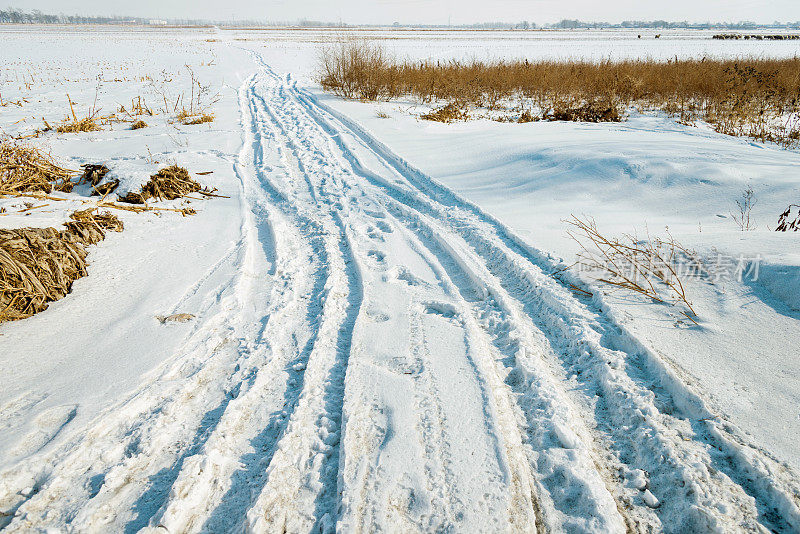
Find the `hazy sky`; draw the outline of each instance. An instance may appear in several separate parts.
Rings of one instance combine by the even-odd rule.
[[[124,3],[105,0],[19,0],[12,2],[0,0],[0,6],[16,7],[25,10],[39,9],[51,13],[106,15],[113,14],[159,18],[250,19],[284,21],[304,19],[361,23],[419,23],[446,24],[449,18],[453,24],[487,21],[516,21],[527,20],[539,23],[552,22],[565,18],[600,21],[645,20],[733,21],[750,20],[757,22],[800,21],[800,0],[259,0],[138,0]]]

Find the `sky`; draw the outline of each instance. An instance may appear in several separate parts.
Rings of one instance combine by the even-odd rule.
[[[130,3],[112,2],[105,0],[20,0],[11,3],[0,1],[0,6],[13,7],[25,10],[39,9],[49,14],[119,15],[155,18],[191,18],[215,20],[249,19],[271,21],[295,21],[303,19],[358,24],[390,24],[394,22],[410,24],[456,24],[492,21],[550,23],[566,18],[590,21],[620,22],[624,20],[655,20],[702,22],[733,22],[747,20],[759,23],[800,21],[800,0],[260,0],[138,0]]]

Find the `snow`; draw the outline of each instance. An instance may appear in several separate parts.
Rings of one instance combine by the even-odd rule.
[[[797,191],[798,153],[677,124],[667,117],[639,115],[616,125],[470,123],[447,125],[420,122],[409,103],[348,103],[321,93],[312,80],[316,49],[340,33],[321,30],[242,30],[7,27],[3,32],[2,99],[29,101],[0,108],[0,125],[9,133],[23,133],[66,114],[66,93],[84,110],[96,100],[106,113],[142,94],[153,108],[166,90],[172,100],[189,89],[188,66],[218,97],[213,124],[193,127],[171,124],[171,113],[147,117],[148,129],[45,136],[37,140],[75,169],[81,163],[106,163],[126,189],[137,187],[158,167],[177,161],[228,198],[163,204],[197,209],[198,215],[121,213],[126,229],[91,249],[89,276],[77,281],[70,295],[29,320],[0,325],[0,430],[0,527],[12,533],[35,530],[215,532],[228,531],[573,531],[577,532],[795,530],[800,528],[798,340],[799,238],[767,230]],[[553,275],[576,251],[561,222],[572,213],[591,215],[607,233],[669,231],[681,242],[706,254],[761,256],[759,280],[694,280],[688,285],[702,324],[687,326],[674,308],[592,288],[594,298],[582,297]],[[395,52],[413,57],[657,57],[748,54],[794,56],[798,42],[712,42],[704,32],[668,32],[660,39],[623,32],[430,32],[366,30],[355,33],[384,37]],[[24,199],[3,199],[0,227],[58,226],[81,202],[75,197],[17,216]],[[734,201],[748,184],[757,192],[756,231],[740,233],[729,218]],[[189,322],[159,322],[172,314],[193,314]]]
[[[602,302],[613,307],[624,326],[674,364],[689,372],[707,396],[713,397],[719,408],[786,462],[800,469],[800,445],[791,437],[800,434],[800,419],[795,350],[800,338],[797,309],[800,287],[796,277],[800,262],[800,235],[771,232],[785,206],[798,194],[797,173],[800,157],[797,152],[753,143],[677,124],[669,118],[638,116],[615,126],[571,123],[503,124],[485,120],[450,125],[422,122],[412,115],[392,108],[390,119],[379,118],[375,111],[388,105],[345,102],[320,94],[319,100],[348,115],[413,165],[504,223],[528,245],[553,253],[571,265],[579,246],[567,235],[564,221],[573,215],[593,217],[603,233],[666,236],[666,228],[681,243],[714,261],[734,262],[713,284],[695,281],[688,290],[703,323],[703,329],[675,328],[678,310],[649,305],[624,294],[608,295]],[[749,184],[759,199],[752,213],[758,229],[742,233],[730,218],[735,202]],[[740,258],[758,261],[758,277],[744,276],[740,283],[732,273]],[[788,417],[765,419],[764,413],[785,413]]]

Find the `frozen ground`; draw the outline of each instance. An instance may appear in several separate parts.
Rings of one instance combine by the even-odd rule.
[[[92,249],[89,276],[76,282],[73,293],[32,319],[0,326],[0,513],[0,526],[11,532],[54,529],[81,531],[483,531],[800,531],[798,329],[798,237],[765,230],[797,193],[798,153],[734,139],[647,115],[619,125],[468,123],[448,126],[418,122],[408,105],[347,103],[318,93],[311,79],[315,48],[336,35],[318,31],[130,30],[3,27],[2,99],[28,101],[0,108],[0,124],[9,134],[29,131],[66,114],[66,93],[84,109],[95,99],[107,112],[141,94],[155,108],[160,94],[188,92],[187,65],[219,95],[213,124],[196,127],[175,126],[166,112],[147,119],[150,128],[43,137],[39,141],[71,165],[103,161],[131,188],[161,164],[178,161],[229,197],[193,203],[198,216],[122,214],[127,229]],[[705,252],[764,257],[759,281],[693,281],[689,289],[702,320],[699,328],[678,322],[675,309],[596,290],[589,300],[552,275],[575,251],[560,221],[571,213],[592,215],[608,232],[669,229],[682,242]],[[667,34],[658,40],[624,33],[381,32],[392,48],[411,57],[554,56],[795,55],[799,44],[710,41],[707,34]],[[2,227],[60,224],[79,200],[48,205],[19,216],[22,201],[6,199]],[[740,233],[726,216],[748,183],[757,191],[757,231]],[[189,324],[162,325],[153,317],[179,312],[197,315]]]

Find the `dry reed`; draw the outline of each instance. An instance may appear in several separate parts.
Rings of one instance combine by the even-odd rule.
[[[68,94],[67,96],[68,102],[69,102],[72,119],[67,118],[55,129],[59,133],[74,133],[96,131],[102,130],[101,126],[96,122],[98,112],[92,107],[88,116],[80,119],[77,116],[74,109],[74,104]]]
[[[211,114],[205,113],[192,113],[188,111],[184,110],[179,113],[175,118],[184,125],[196,125],[213,122],[215,117]]]
[[[151,176],[150,180],[142,186],[140,192],[128,192],[125,196],[120,198],[121,201],[133,204],[142,204],[151,198],[173,200],[187,195],[194,192],[198,192],[202,189],[200,184],[192,179],[186,169],[173,164],[172,166],[161,169],[156,174]]]
[[[46,309],[50,302],[61,299],[70,292],[74,281],[86,275],[86,246],[104,240],[106,230],[123,231],[122,222],[110,213],[93,214],[94,208],[73,213],[70,221],[65,224],[66,230],[60,231],[54,228],[29,228],[0,230],[0,322],[23,319]]]
[[[364,41],[347,41],[321,51],[318,79],[324,89],[346,98],[383,101],[409,95],[423,103],[443,102],[461,102],[490,109],[502,109],[506,104],[524,101],[537,110],[538,118],[565,120],[619,120],[625,107],[634,106],[644,110],[661,110],[680,118],[684,122],[700,119],[707,121],[722,133],[747,136],[791,146],[800,140],[800,57],[781,59],[749,58],[720,60],[707,58],[659,61],[641,59],[613,61],[556,60],[483,62],[479,61],[398,61],[390,57],[380,45]],[[588,106],[596,108],[589,113],[575,112]]]
[[[451,102],[443,106],[433,110],[426,114],[421,115],[421,119],[445,123],[450,123],[458,121],[464,121],[469,120],[468,106],[462,102]]]
[[[34,192],[50,193],[55,188],[60,190],[69,189],[69,180],[73,172],[58,165],[51,156],[34,147],[18,143],[8,139],[1,139],[0,144],[0,194],[5,195]]]
[[[75,133],[97,131],[102,130],[102,127],[99,125],[94,117],[86,117],[81,119],[77,119],[72,121],[66,120],[55,128],[58,133]]]

